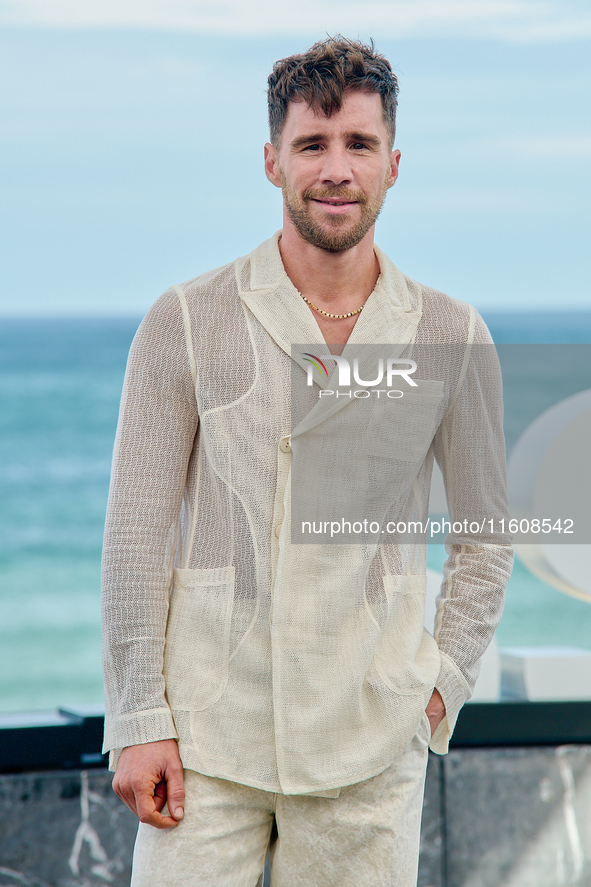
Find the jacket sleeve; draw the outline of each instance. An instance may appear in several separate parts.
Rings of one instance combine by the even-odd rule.
[[[491,640],[502,614],[505,588],[511,574],[513,555],[510,537],[506,531],[508,520],[505,453],[503,429],[502,383],[497,354],[487,329],[477,314],[474,327],[467,347],[465,367],[450,405],[435,437],[435,455],[443,474],[452,528],[446,539],[447,559],[444,566],[444,579],[438,599],[435,633],[441,656],[441,669],[436,685],[446,705],[446,717],[433,736],[431,747],[435,752],[445,753],[460,709],[472,692],[479,672],[480,660]]]
[[[115,765],[118,751],[125,746],[178,737],[166,698],[162,668],[169,593],[176,543],[177,527],[189,460],[195,441],[198,422],[190,332],[182,293],[170,291],[159,299],[142,322],[131,347],[122,396],[114,454],[103,550],[102,593],[103,653],[106,705],[104,751],[111,751],[111,767]]]

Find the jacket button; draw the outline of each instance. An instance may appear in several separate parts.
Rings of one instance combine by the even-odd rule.
[[[280,537],[281,529],[282,524],[279,524],[275,526],[274,531],[276,538],[278,538]]]
[[[285,437],[280,440],[279,445],[280,451],[287,454],[291,452],[291,446],[288,437]]]

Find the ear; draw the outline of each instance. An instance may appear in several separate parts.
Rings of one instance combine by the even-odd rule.
[[[392,151],[390,161],[390,169],[389,174],[387,180],[387,187],[389,188],[393,186],[395,182],[398,177],[400,160],[401,156],[401,152],[397,149]]]
[[[264,163],[265,173],[269,181],[277,187],[282,188],[282,180],[279,170],[279,166],[277,154],[275,147],[271,143],[266,143],[264,147]]]

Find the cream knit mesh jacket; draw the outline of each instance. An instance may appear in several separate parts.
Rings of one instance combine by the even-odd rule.
[[[308,370],[294,343],[307,343],[316,354],[327,351],[317,323],[284,271],[275,235],[250,255],[168,291],[153,306],[139,328],[130,352],[116,441],[103,554],[103,612],[106,703],[105,747],[114,766],[121,747],[175,737],[185,768],[285,794],[326,792],[367,778],[385,769],[415,734],[434,685],[441,691],[448,713],[432,740],[431,749],[444,754],[458,713],[475,683],[479,661],[499,620],[512,561],[510,541],[497,533],[448,536],[445,573],[433,635],[423,629],[426,557],[425,540],[385,545],[292,544],[290,522],[292,477],[306,478],[306,459],[327,452],[323,424],[331,415],[317,406],[318,386],[308,391],[309,407],[292,416],[290,377]],[[399,354],[428,353],[428,376],[419,374],[412,415],[422,415],[410,449],[403,421],[389,431],[391,438],[361,434],[339,458],[365,465],[368,457],[395,455],[395,475],[400,492],[396,514],[409,518],[425,515],[434,456],[442,468],[452,520],[478,515],[494,523],[507,516],[500,376],[488,331],[474,309],[408,279],[376,248],[381,274],[349,339],[350,344],[397,343]]]

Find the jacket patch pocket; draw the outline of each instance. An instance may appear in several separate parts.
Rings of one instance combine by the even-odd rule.
[[[365,433],[365,438],[368,456],[375,456],[395,461],[415,463],[421,461],[428,450],[444,410],[443,392],[444,388],[443,383],[438,381],[419,381],[419,387],[405,390],[401,399],[384,401],[380,399],[375,401],[370,424]]]
[[[228,680],[229,638],[234,593],[235,567],[213,569],[175,570],[169,608],[164,655],[164,670],[167,698],[173,710],[199,711],[207,708],[222,696]]]
[[[440,659],[438,647],[434,639],[424,628],[425,596],[426,577],[418,575],[385,575],[383,579],[385,592],[388,599],[389,609],[388,621],[376,647],[374,658],[375,668],[384,684],[398,694],[407,695],[426,694],[434,685],[440,671]]]

